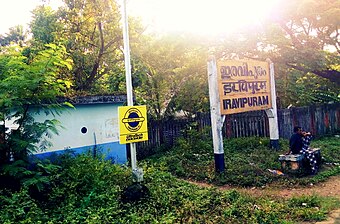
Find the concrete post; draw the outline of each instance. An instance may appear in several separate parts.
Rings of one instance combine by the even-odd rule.
[[[214,154],[215,164],[215,168],[216,172],[220,173],[224,172],[225,168],[224,152],[223,147],[223,142],[222,129],[223,125],[224,117],[225,116],[221,117],[220,102],[218,91],[217,68],[216,61],[215,57],[211,56],[208,61],[208,74],[209,92],[210,106],[211,118],[211,122],[213,141]]]
[[[279,133],[278,120],[277,113],[276,94],[275,82],[274,71],[274,64],[269,60],[271,59],[267,59],[267,60],[269,64],[270,77],[271,91],[272,109],[267,109],[266,112],[267,115],[269,120],[270,142],[270,147],[275,149],[279,149]]]

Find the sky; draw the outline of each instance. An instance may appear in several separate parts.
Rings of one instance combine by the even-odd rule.
[[[273,13],[272,10],[279,0],[127,0],[127,6],[128,14],[141,17],[142,21],[153,31],[160,32],[187,32],[195,34],[214,35],[231,32],[241,27],[252,26],[256,26],[269,15]],[[31,12],[37,5],[41,4],[42,0],[0,0],[1,9],[0,10],[0,34],[6,33],[10,27],[17,25],[22,25],[27,26],[31,19]],[[57,7],[61,0],[48,0],[54,9]],[[118,4],[124,0],[117,0]]]
[[[32,16],[31,12],[36,6],[41,4],[43,2],[40,0],[0,0],[0,34],[4,34],[4,33],[8,32],[9,28],[18,25],[22,25],[26,27],[28,26],[28,24],[31,20],[31,16]],[[59,3],[59,0],[51,0],[51,6],[55,9],[58,1]]]
[[[260,24],[260,21],[273,14],[273,10],[280,0],[128,0],[128,8],[130,5],[130,14],[138,15],[142,17],[146,23],[154,29],[159,31],[174,32],[188,31],[195,34],[215,35],[215,34],[232,32],[232,31],[249,26],[256,26]]]

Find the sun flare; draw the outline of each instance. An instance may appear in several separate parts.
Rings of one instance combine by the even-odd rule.
[[[175,32],[188,32],[196,34],[213,35],[223,33],[229,33],[241,27],[255,25],[272,13],[273,6],[279,1],[277,0],[171,0],[146,0],[142,1],[134,0],[129,0],[129,4],[131,8],[131,14],[140,16],[146,24],[156,31]]]
[[[19,25],[23,25],[27,30],[28,25],[31,21],[32,17],[32,11],[39,5],[46,3],[50,6],[55,10],[62,4],[62,0],[9,0],[11,1],[5,0],[0,0],[1,5],[0,12],[0,35],[8,32],[10,28]]]
[[[213,35],[230,33],[240,28],[259,25],[260,21],[266,18],[273,13],[274,8],[280,0],[126,0],[128,12],[130,16],[139,16],[147,27],[153,32],[186,32],[203,35]],[[38,4],[44,2],[41,0],[25,0],[23,3],[22,0],[13,0],[11,1],[5,1],[0,16],[1,20],[0,25],[0,29],[1,33],[6,32],[8,28],[20,24],[27,26],[30,21],[31,12]],[[48,0],[49,4],[55,9],[61,5],[62,0]],[[117,0],[117,4],[121,4],[123,0]],[[12,12],[15,7],[15,13]]]

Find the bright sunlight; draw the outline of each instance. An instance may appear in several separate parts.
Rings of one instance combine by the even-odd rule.
[[[265,19],[273,13],[273,9],[277,4],[279,0],[127,0],[127,9],[130,16],[139,16],[151,32],[186,32],[195,34],[211,36],[219,34],[224,34],[232,32],[240,28],[259,25],[260,21]],[[14,0],[10,1],[4,0],[0,0],[2,4],[0,18],[0,33],[6,32],[9,28],[19,24],[26,26],[30,22],[31,12],[35,7],[43,2],[42,0]],[[61,4],[61,0],[44,1],[56,7]],[[120,5],[123,0],[117,0]]]
[[[1,7],[0,10],[0,34],[8,32],[9,28],[13,27],[17,25],[22,25],[26,28],[27,28],[29,23],[30,23],[32,15],[31,12],[35,7],[44,3],[44,1],[40,0],[0,0]],[[57,9],[57,7],[61,4],[59,0],[48,0],[50,1],[45,1],[45,5],[47,2],[53,9]]]
[[[279,0],[128,0],[128,5],[130,14],[140,16],[145,23],[152,30],[158,32],[186,32],[204,35],[213,35],[231,32],[243,27],[258,25],[262,19],[263,20],[272,14],[275,6]]]

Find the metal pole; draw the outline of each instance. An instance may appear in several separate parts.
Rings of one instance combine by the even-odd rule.
[[[124,50],[125,71],[126,75],[126,81],[127,101],[127,105],[129,106],[133,106],[133,93],[132,86],[131,71],[130,52],[129,39],[127,11],[126,10],[126,0],[123,0],[122,9],[123,32]],[[132,170],[134,174],[137,172],[136,148],[136,143],[130,143],[131,158],[131,162]],[[137,174],[137,180],[139,183],[139,179]]]

